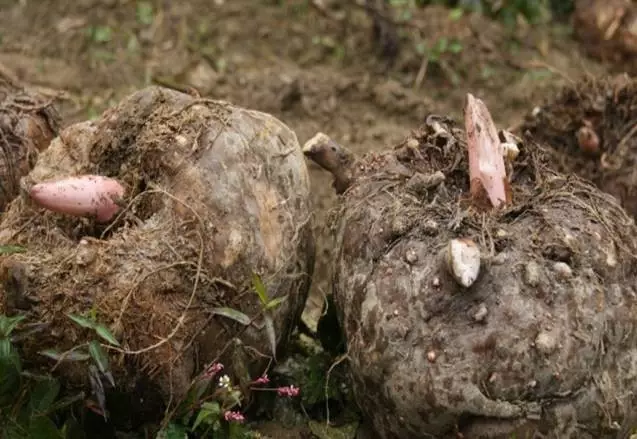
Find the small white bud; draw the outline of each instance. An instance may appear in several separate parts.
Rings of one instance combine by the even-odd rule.
[[[456,281],[464,287],[469,287],[474,283],[478,276],[481,262],[480,255],[480,251],[477,245],[471,239],[453,239],[448,243],[446,254],[446,258],[449,270]]]

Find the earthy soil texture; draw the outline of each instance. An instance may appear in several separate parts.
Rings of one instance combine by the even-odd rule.
[[[39,152],[46,148],[54,137],[58,134],[60,118],[53,104],[53,99],[36,92],[26,90],[9,76],[4,76],[0,70],[0,211],[3,211],[7,204],[18,195],[20,178],[28,173],[34,167]]]
[[[634,75],[637,70],[637,64],[634,59],[637,54],[637,3],[632,0],[576,0],[573,21],[576,36],[582,43],[586,51],[595,57],[613,62],[619,71],[627,71]]]
[[[394,57],[381,57],[382,41],[373,40],[373,18],[354,2],[324,1],[324,10],[307,0],[145,1],[127,0],[44,0],[27,2],[3,2],[0,6],[0,65],[20,83],[51,98],[59,91],[58,107],[65,125],[99,116],[103,110],[143,87],[157,82],[183,90],[194,86],[202,95],[273,114],[296,132],[301,144],[321,130],[358,153],[381,150],[404,139],[431,112],[453,115],[459,119],[467,90],[485,100],[499,126],[518,125],[525,113],[563,86],[588,75],[598,75],[623,66],[607,66],[586,57],[568,25],[556,23],[531,29],[520,22],[514,30],[505,29],[498,23],[477,15],[456,16],[451,10],[436,6],[411,10],[396,8],[392,14],[397,23],[393,32],[401,43]],[[329,174],[310,164],[311,194],[317,245],[317,260],[306,317],[311,327],[315,324],[325,294],[331,290],[329,265],[334,259],[331,235],[324,228],[326,213],[336,201]]]
[[[463,437],[472,438],[544,437],[553,438],[610,438],[634,426],[635,396],[624,391],[637,385],[636,313],[637,247],[634,222],[613,198],[583,180],[554,173],[546,164],[543,149],[525,143],[511,170],[512,204],[498,211],[482,211],[471,206],[465,134],[449,120],[433,117],[391,152],[369,154],[352,165],[353,182],[333,216],[338,252],[334,282],[335,302],[347,341],[354,394],[363,412],[381,438]],[[481,269],[477,280],[468,288],[461,287],[450,274],[447,258],[447,244],[454,238],[471,239],[481,250]],[[441,171],[445,180],[430,177]]]
[[[34,322],[47,325],[47,331],[22,343],[25,362],[33,365],[47,360],[37,352],[54,347],[62,352],[88,341],[95,335],[69,320],[68,313],[85,316],[94,311],[98,322],[110,328],[122,345],[111,354],[112,372],[118,389],[137,393],[141,383],[152,383],[149,391],[160,392],[161,398],[140,397],[148,404],[178,403],[188,389],[194,375],[216,360],[226,365],[225,372],[238,382],[249,397],[248,383],[266,369],[270,360],[282,351],[304,308],[314,264],[314,249],[310,223],[309,178],[297,138],[289,128],[268,114],[243,109],[224,102],[199,99],[167,88],[149,87],[133,94],[94,121],[68,126],[40,157],[34,170],[25,178],[26,184],[85,174],[105,175],[119,180],[127,189],[120,214],[107,225],[99,226],[89,219],[68,217],[39,208],[25,198],[15,199],[1,220],[2,242],[24,246],[28,251],[5,258],[4,298],[24,294],[23,305],[1,310],[11,316],[20,308]],[[262,313],[259,298],[252,285],[253,272],[261,276],[270,298],[283,301],[270,312],[271,333]],[[88,380],[84,363],[62,363],[57,369],[75,384],[85,384]],[[238,310],[244,314],[243,319],[222,311],[218,308]]]
[[[182,88],[194,86],[205,96],[228,100],[238,105],[272,113],[295,131],[301,143],[320,130],[359,153],[380,149],[397,142],[422,123],[429,111],[460,116],[467,90],[484,99],[499,124],[510,125],[559,86],[582,75],[603,73],[607,68],[584,57],[566,25],[541,26],[534,30],[521,25],[509,32],[497,23],[476,14],[453,17],[450,10],[438,6],[409,10],[395,8],[392,15],[399,24],[394,28],[401,44],[392,64],[380,55],[380,43],[373,39],[373,20],[356,2],[326,2],[323,11],[304,0],[282,2],[253,0],[162,2],[81,0],[77,2],[43,1],[5,5],[0,14],[1,37],[0,64],[12,70],[19,79],[34,86],[64,91],[58,103],[66,123],[84,120],[139,88],[156,81]],[[310,303],[312,309],[319,312],[323,295],[330,291],[327,263],[332,259],[330,237],[323,229],[326,210],[336,202],[328,175],[315,167],[310,167],[318,256]]]
[[[628,212],[637,217],[637,116],[637,82],[625,76],[620,76],[586,80],[564,88],[555,98],[547,100],[540,108],[528,115],[520,130],[531,135],[536,139],[550,146],[553,166],[561,172],[577,174],[592,181],[601,189],[617,197]],[[598,140],[591,143],[589,138],[581,138],[582,130],[586,130]]]

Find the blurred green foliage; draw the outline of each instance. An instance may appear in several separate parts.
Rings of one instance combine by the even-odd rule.
[[[533,25],[550,17],[561,18],[566,16],[573,12],[574,6],[574,0],[414,0],[418,6],[422,6],[436,4],[478,12],[495,18],[508,25],[515,25],[518,16],[522,16]],[[404,0],[390,0],[391,3],[403,1]]]

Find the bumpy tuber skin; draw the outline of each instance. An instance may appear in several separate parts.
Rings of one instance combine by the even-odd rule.
[[[585,121],[582,127],[577,130],[576,135],[578,145],[581,151],[587,154],[595,155],[600,152],[600,142],[599,137],[593,128],[591,123],[589,121]]]
[[[120,209],[118,202],[124,195],[125,191],[122,185],[116,180],[106,177],[94,175],[85,175],[60,180],[36,184],[30,188],[29,193],[32,200],[38,205],[55,212],[77,216],[94,216],[97,222],[108,222]]]
[[[471,193],[474,198],[478,197],[484,188],[492,206],[497,207],[508,201],[506,172],[504,159],[497,130],[490,114],[484,102],[469,93],[467,96],[464,111],[465,127],[467,135],[467,143],[469,158],[469,166]]]
[[[342,146],[335,142],[326,134],[319,132],[305,143],[303,150],[304,155],[324,169],[328,171],[334,176],[333,187],[338,194],[344,193],[351,184],[350,168],[354,161],[354,157],[352,153]]]

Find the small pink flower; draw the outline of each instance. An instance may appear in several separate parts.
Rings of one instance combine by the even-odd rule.
[[[300,390],[299,388],[292,385],[288,386],[286,386],[277,388],[277,392],[279,396],[284,396],[293,397],[298,395]]]
[[[204,372],[203,377],[205,379],[210,379],[217,375],[221,370],[223,370],[224,366],[220,363],[214,362],[216,363],[211,363],[206,369]]]
[[[268,384],[270,381],[267,375],[268,374],[263,374],[263,375],[254,381],[253,380],[253,384]]]
[[[246,419],[245,418],[240,412],[232,411],[226,411],[224,414],[224,419],[229,422],[235,421],[236,422],[242,422]]]

